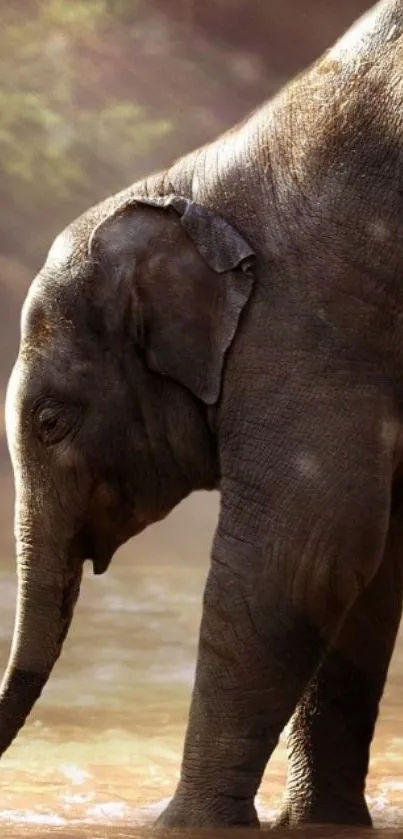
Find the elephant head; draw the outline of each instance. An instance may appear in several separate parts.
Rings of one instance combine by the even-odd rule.
[[[6,427],[15,480],[15,531],[18,571],[18,602],[12,649],[0,692],[0,753],[7,748],[23,724],[59,656],[79,591],[83,562],[90,558],[96,574],[104,572],[119,545],[166,514],[193,489],[215,487],[219,476],[214,438],[208,413],[219,398],[225,356],[235,336],[239,317],[252,291],[252,251],[237,231],[215,213],[181,197],[161,198],[136,198],[104,203],[82,215],[55,240],[45,264],[31,286],[22,311],[20,350],[9,384],[6,402]]]

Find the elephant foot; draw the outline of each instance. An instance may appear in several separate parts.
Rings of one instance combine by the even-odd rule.
[[[286,803],[280,815],[273,824],[273,828],[285,828],[290,829],[304,825],[333,825],[371,828],[373,825],[371,816],[365,798],[353,803],[340,798],[315,797],[314,803],[308,794],[301,802],[293,801]]]
[[[197,797],[183,795],[174,797],[156,821],[153,830],[164,829],[181,829],[215,828],[244,827],[259,828],[260,826],[256,811],[253,802],[232,799],[210,798],[208,795]]]

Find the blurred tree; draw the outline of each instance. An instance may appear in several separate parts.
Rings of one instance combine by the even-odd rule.
[[[78,207],[94,199],[94,181],[101,172],[102,178],[101,193],[116,189],[126,169],[133,169],[134,161],[171,130],[170,121],[150,116],[145,108],[128,99],[114,97],[104,85],[105,67],[103,61],[95,60],[112,25],[120,23],[117,15],[112,20],[108,12],[111,3],[106,0],[40,0],[35,4],[20,4],[1,11],[0,44],[0,123],[1,197],[17,211],[23,213],[29,203],[34,201],[37,216],[40,211],[47,217],[51,208],[61,200]],[[128,3],[117,2],[116,6],[123,18],[128,14]]]

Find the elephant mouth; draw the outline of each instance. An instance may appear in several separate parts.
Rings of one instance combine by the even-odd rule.
[[[109,566],[114,554],[118,547],[116,543],[111,544],[111,540],[103,539],[101,544],[93,541],[91,549],[88,553],[87,557],[92,563],[94,575],[99,576],[106,572]]]
[[[130,539],[140,534],[149,524],[149,520],[130,520],[112,535],[104,530],[97,531],[84,527],[79,536],[80,554],[85,562],[87,560],[92,563],[94,575],[102,575],[108,568],[114,555],[118,548]]]
[[[92,563],[94,575],[101,575],[107,570],[117,548],[117,544],[112,544],[112,541],[103,535],[102,538],[97,538],[86,529],[82,529],[79,539],[80,549],[80,554],[83,558],[83,562],[88,561]]]
[[[109,554],[99,554],[96,556],[93,555],[90,559],[93,565],[93,573],[97,576],[101,575],[106,572],[108,568],[113,556],[113,552]]]

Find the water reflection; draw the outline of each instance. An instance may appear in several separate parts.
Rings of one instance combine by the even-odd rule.
[[[197,496],[186,503],[176,515],[122,550],[107,575],[95,579],[88,567],[71,634],[43,696],[25,728],[2,761],[1,836],[122,837],[131,836],[153,820],[170,795],[177,779],[194,670],[198,626],[209,544],[216,513],[216,499],[202,500]],[[377,826],[403,826],[403,781],[400,776],[403,754],[403,728],[400,724],[400,707],[403,679],[403,644],[398,642],[373,752],[368,794]],[[4,566],[0,572],[0,595],[3,608],[0,624],[0,664],[6,662],[14,616],[15,581],[10,542]],[[263,818],[269,820],[280,805],[285,773],[284,743],[280,744],[265,778],[259,797],[259,808]],[[176,541],[186,536],[186,547]]]

